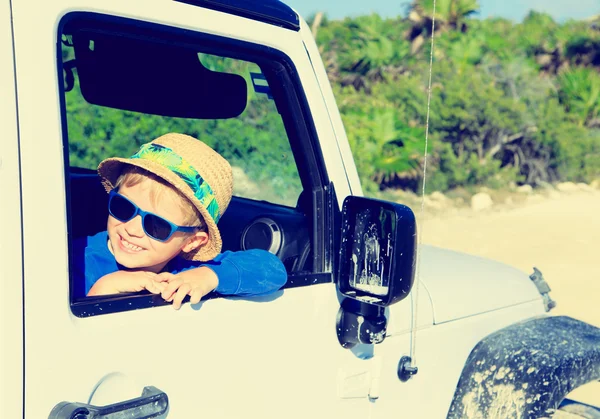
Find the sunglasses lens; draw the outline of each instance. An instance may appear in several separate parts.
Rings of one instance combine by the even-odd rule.
[[[146,233],[151,237],[161,241],[167,240],[171,235],[172,228],[170,224],[164,219],[160,217],[156,216],[152,214],[147,214],[144,219],[144,229]]]
[[[136,209],[134,205],[129,201],[123,197],[117,194],[116,194],[111,197],[109,210],[112,216],[123,222],[129,221],[135,215]]]

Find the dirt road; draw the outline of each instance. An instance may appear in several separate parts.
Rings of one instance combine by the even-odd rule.
[[[421,226],[423,242],[497,260],[514,266],[529,274],[534,266],[540,269],[552,289],[551,296],[557,303],[557,308],[553,310],[553,314],[570,316],[600,327],[600,191],[565,194],[503,211],[473,212],[468,209],[447,217],[439,215],[432,219],[425,219]],[[600,406],[600,383],[592,383],[575,392],[573,397],[581,401]]]

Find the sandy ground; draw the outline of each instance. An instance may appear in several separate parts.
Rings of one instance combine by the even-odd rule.
[[[476,213],[468,209],[448,216],[438,215],[434,218],[425,218],[421,225],[423,243],[435,245],[494,259],[514,266],[530,274],[534,265],[540,269],[552,289],[551,297],[558,303],[552,314],[570,316],[600,327],[600,192],[577,192],[526,204],[515,208]],[[583,387],[572,394],[572,398],[600,407],[600,381]]]

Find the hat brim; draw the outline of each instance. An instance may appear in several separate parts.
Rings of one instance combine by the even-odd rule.
[[[128,159],[115,157],[107,159],[101,162],[98,167],[98,172],[102,180],[102,184],[108,193],[112,190],[123,169],[124,165],[135,166],[145,170],[161,178],[170,184],[190,201],[202,216],[207,226],[209,237],[208,242],[199,248],[187,253],[182,253],[182,257],[190,260],[199,261],[208,261],[213,259],[221,252],[222,244],[222,240],[221,235],[216,223],[210,215],[207,209],[199,203],[190,187],[178,176],[170,170],[163,166],[152,161],[140,159]]]

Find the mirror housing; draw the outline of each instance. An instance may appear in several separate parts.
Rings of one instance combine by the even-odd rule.
[[[399,302],[408,295],[413,286],[416,263],[416,254],[417,234],[415,216],[411,209],[407,206],[390,202],[354,196],[348,196],[344,202],[342,212],[342,230],[337,277],[339,290],[344,296],[352,298],[361,302],[383,307]]]

